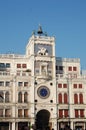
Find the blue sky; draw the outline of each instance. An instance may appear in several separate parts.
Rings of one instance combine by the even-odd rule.
[[[33,30],[37,30],[38,29],[38,25],[41,24],[43,31],[48,33],[47,34],[50,36],[55,36],[56,38],[56,56],[60,57],[75,58],[80,58],[81,60],[81,65],[83,69],[86,69],[86,0],[0,0],[0,54],[9,53],[15,53],[24,54],[25,52],[27,42],[32,33]]]

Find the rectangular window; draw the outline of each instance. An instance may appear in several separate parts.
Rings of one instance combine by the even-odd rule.
[[[5,117],[10,117],[11,116],[11,112],[10,109],[5,109]]]
[[[63,116],[63,110],[61,108],[59,111],[59,117],[62,118]]]
[[[10,63],[6,63],[6,68],[10,68]]]
[[[18,82],[18,86],[20,87],[23,86],[23,82]]]
[[[5,68],[5,63],[0,63],[0,68]]]
[[[67,88],[67,84],[63,84],[63,88]]]
[[[59,70],[63,71],[63,66],[59,66]]]
[[[84,117],[84,110],[82,108],[80,111],[80,117]]]
[[[0,109],[0,117],[3,117],[3,109]]]
[[[62,84],[60,82],[58,85],[58,88],[62,88]]]
[[[75,117],[79,117],[79,110],[75,109]]]
[[[26,72],[22,72],[22,76],[26,76]]]
[[[18,109],[18,117],[22,117],[22,109]]]
[[[79,88],[82,88],[82,84],[79,84]]]
[[[27,87],[28,86],[28,82],[24,82],[24,87]]]
[[[68,68],[68,71],[72,71],[72,67],[70,65]]]
[[[0,81],[0,86],[4,86],[4,81]]]
[[[10,82],[8,81],[6,81],[5,84],[6,87],[9,87],[10,86]]]
[[[21,75],[21,71],[17,71],[17,76],[20,76]]]
[[[26,64],[22,64],[22,68],[27,68],[27,65]]]
[[[77,74],[74,74],[73,77],[76,78],[77,78]]]
[[[17,64],[17,68],[21,68],[21,64]]]
[[[64,117],[68,117],[68,110],[65,109],[64,112]]]
[[[77,88],[77,84],[73,84],[73,88]]]
[[[28,117],[28,109],[24,109],[24,117]]]
[[[77,67],[73,67],[73,71],[77,71]]]

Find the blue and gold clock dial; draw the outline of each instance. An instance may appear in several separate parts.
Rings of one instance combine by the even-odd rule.
[[[45,87],[47,86],[42,86],[40,87],[39,87],[37,92],[39,97],[43,99],[45,99],[49,97],[50,93],[49,88]]]

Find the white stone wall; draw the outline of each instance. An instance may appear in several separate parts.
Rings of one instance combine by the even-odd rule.
[[[4,81],[4,82],[8,81],[10,82],[10,86],[8,87],[4,86],[0,86],[0,91],[4,91],[4,93],[9,90],[10,96],[10,103],[0,103],[0,107],[4,106],[4,114],[5,112],[5,108],[10,108],[11,112],[11,116],[7,119],[3,118],[0,117],[0,122],[3,121],[1,122],[7,121],[12,122],[12,130],[16,129],[17,130],[18,124],[18,123],[15,126],[15,122],[27,122],[31,122],[31,124],[34,124],[36,115],[40,110],[45,109],[49,111],[50,113],[50,121],[52,124],[52,128],[56,129],[57,130],[57,122],[63,121],[64,122],[69,120],[64,118],[63,119],[59,119],[59,109],[65,109],[69,108],[70,110],[70,117],[72,129],[74,127],[73,123],[79,120],[75,119],[74,110],[75,108],[80,109],[84,109],[85,118],[81,119],[80,117],[79,122],[86,122],[86,78],[81,75],[80,74],[80,59],[55,58],[55,39],[54,37],[36,36],[32,36],[28,42],[26,49],[26,55],[15,55],[17,54],[0,55],[0,63],[10,63],[11,67],[5,70],[5,71],[0,71],[0,81]],[[35,61],[41,61],[44,66],[46,61],[47,64],[49,60],[50,61],[52,62],[52,74],[50,78],[48,75],[42,75],[42,73],[41,72],[39,76],[35,75]],[[41,44],[45,46],[43,47],[47,47],[45,45],[50,45],[52,46],[52,55],[44,55],[46,56],[40,55],[40,56],[34,53],[35,51],[35,44]],[[48,98],[44,99],[40,98],[37,93],[38,89],[41,86],[47,86],[50,90],[50,95]],[[64,94],[65,92],[68,93],[69,103],[70,101],[69,107],[68,104],[58,104],[58,94],[60,93]],[[80,92],[84,94],[83,95],[84,104],[74,104],[74,93],[75,93],[79,94]],[[28,118],[18,118],[18,109],[23,109],[23,116],[24,114],[24,109],[28,109]],[[62,74],[58,74],[58,78],[56,75],[56,70],[55,65],[62,66],[63,66],[63,72]],[[18,83],[19,82],[30,82],[30,84],[26,88],[23,86],[19,88]],[[82,83],[84,88],[80,89],[74,89],[73,86],[74,83],[78,83],[76,84]],[[18,92],[22,91],[23,97],[23,101],[22,103],[18,103]],[[78,71],[74,72],[73,71],[69,72],[68,69],[69,65],[73,67],[76,66]],[[23,63],[27,64],[27,68],[16,68],[17,63],[18,64],[23,64]],[[28,92],[28,102],[24,104],[24,92]],[[68,87],[64,89],[65,88],[58,88],[59,83],[65,84],[64,83],[68,84]],[[25,76],[17,75],[17,71],[21,71],[21,75],[24,71],[27,75]],[[70,72],[72,74],[77,74],[77,77],[69,77]],[[29,77],[27,74],[28,74],[27,70],[31,70],[31,74]],[[4,72],[9,72],[9,75],[4,75]],[[39,67],[40,71],[42,70]],[[37,100],[37,102],[34,101]],[[48,68],[47,66],[46,69]],[[37,84],[34,83],[36,82]],[[35,109],[36,106],[36,111]]]

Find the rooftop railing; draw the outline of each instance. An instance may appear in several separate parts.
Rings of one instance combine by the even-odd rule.
[[[25,55],[13,54],[0,54],[0,58],[25,58]]]
[[[80,62],[80,59],[78,58],[66,58],[56,57],[56,61],[69,62]]]

